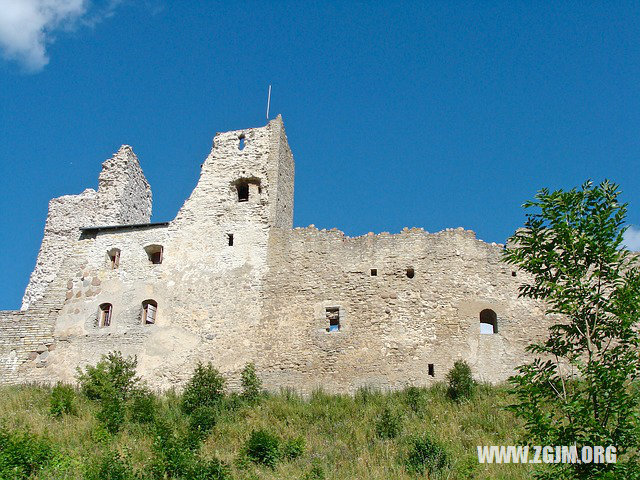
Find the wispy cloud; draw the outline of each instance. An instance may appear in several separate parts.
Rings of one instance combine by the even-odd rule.
[[[24,66],[27,71],[36,72],[42,69],[49,61],[47,53],[47,45],[54,41],[56,32],[63,30],[72,30],[82,26],[92,26],[113,15],[115,9],[123,0],[108,0],[99,5],[89,0],[0,0],[0,47],[4,58],[17,61]]]
[[[624,243],[628,250],[635,251],[640,251],[640,228],[635,226],[631,225],[626,231],[624,235]]]

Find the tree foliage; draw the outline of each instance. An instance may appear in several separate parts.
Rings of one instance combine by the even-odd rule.
[[[614,445],[618,450],[618,464],[554,464],[545,478],[604,478],[617,472],[622,476],[605,478],[638,478],[638,446],[640,442],[640,390],[636,387],[640,370],[637,325],[640,308],[640,275],[637,258],[625,249],[623,242],[627,204],[619,203],[619,186],[606,180],[597,186],[589,181],[569,191],[541,189],[533,200],[523,204],[527,212],[525,225],[512,236],[504,253],[505,260],[529,274],[530,282],[520,286],[520,296],[544,301],[547,315],[556,320],[546,340],[529,346],[536,359],[532,363],[519,367],[518,374],[511,379],[517,399],[513,411],[525,420],[530,442],[545,445]]]

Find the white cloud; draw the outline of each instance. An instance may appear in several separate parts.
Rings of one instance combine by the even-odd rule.
[[[112,15],[116,6],[122,0],[108,0],[102,8],[93,8],[89,0],[0,0],[0,47],[5,58],[18,61],[29,71],[35,72],[41,70],[49,61],[47,53],[47,45],[54,41],[54,32],[61,30],[70,30],[75,28],[79,25],[91,26]]]
[[[635,251],[640,251],[640,228],[632,225],[631,224],[624,234],[624,243],[628,250]]]

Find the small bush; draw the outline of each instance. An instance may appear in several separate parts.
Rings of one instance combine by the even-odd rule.
[[[114,434],[120,430],[125,421],[125,405],[123,401],[119,396],[115,394],[109,397],[106,397],[101,400],[101,406],[99,411],[97,412],[96,417],[99,421],[109,433]]]
[[[181,406],[184,412],[189,414],[199,407],[204,406],[215,406],[223,397],[226,382],[218,370],[209,363],[206,366],[199,362],[196,367],[193,375],[186,385],[183,393]]]
[[[265,465],[274,469],[281,457],[280,444],[280,439],[275,435],[263,429],[264,430],[253,431],[250,437],[245,444],[244,451],[245,456],[254,463]]]
[[[447,374],[448,385],[447,394],[453,400],[458,402],[469,399],[473,396],[475,389],[475,382],[473,379],[470,367],[465,361],[458,360],[454,364],[453,368]]]
[[[191,480],[232,480],[231,470],[228,464],[217,459],[216,457],[208,461],[199,460],[195,462],[189,473],[185,477]]]
[[[153,458],[154,462],[151,468],[156,477],[164,478],[167,474],[169,478],[186,476],[189,471],[192,470],[195,457],[192,449],[193,445],[186,439],[178,435],[168,424],[161,420],[157,420],[154,425],[154,439],[152,447],[155,454]]]
[[[77,367],[77,378],[83,393],[89,398],[93,400],[100,400],[115,394],[123,400],[128,399],[131,394],[139,387],[140,382],[140,378],[136,377],[137,357],[128,357],[124,358],[120,352],[116,351],[103,355],[100,361],[94,366],[87,366],[85,371]]]
[[[419,388],[414,386],[409,386],[404,390],[405,398],[405,402],[412,411],[417,414],[423,411],[425,404],[425,400],[424,389]]]
[[[303,477],[303,480],[325,480],[326,476],[324,470],[320,461],[317,458],[312,460],[311,466],[308,472],[307,471]]]
[[[48,440],[40,438],[26,432],[17,432],[9,431],[0,426],[0,478],[4,479],[19,480],[31,478],[36,475],[38,471],[50,463],[54,457],[54,452]]]
[[[122,455],[116,451],[112,451],[103,456],[88,467],[84,477],[85,480],[136,480],[140,478],[134,470],[127,455]]]
[[[60,383],[57,383],[52,390],[50,400],[50,413],[56,417],[60,417],[65,414],[75,414],[76,410],[74,404],[75,392],[72,386]]]
[[[430,475],[436,475],[450,465],[449,457],[444,447],[430,439],[428,436],[423,436],[412,439],[409,451],[405,460],[405,464],[408,471],[421,476],[426,470]]]
[[[189,420],[189,428],[191,432],[196,433],[200,435],[204,435],[210,431],[215,426],[217,418],[218,412],[216,408],[211,406],[202,406],[195,409],[191,414]]]
[[[256,402],[260,397],[262,390],[262,382],[256,372],[256,368],[254,363],[248,363],[241,372],[242,394],[244,399],[250,402]]]
[[[392,439],[397,437],[400,433],[402,429],[402,418],[400,414],[394,412],[387,406],[385,406],[375,426],[376,435],[382,439]]]
[[[141,424],[148,424],[153,422],[156,416],[157,404],[155,396],[152,393],[145,389],[141,389],[133,394],[129,407],[130,417],[131,421]]]
[[[289,460],[294,460],[298,458],[304,454],[306,443],[304,437],[297,437],[287,441],[283,446],[282,451],[282,456]]]

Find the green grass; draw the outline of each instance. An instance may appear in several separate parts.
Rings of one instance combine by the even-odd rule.
[[[203,438],[192,454],[203,461],[216,458],[228,464],[234,479],[285,479],[298,480],[323,478],[328,479],[411,479],[416,478],[517,480],[532,478],[532,467],[528,465],[481,465],[477,462],[476,445],[518,445],[522,424],[503,408],[512,401],[503,387],[481,386],[472,400],[460,403],[449,401],[444,384],[427,389],[415,389],[396,392],[359,391],[355,396],[330,395],[318,390],[306,399],[289,391],[265,396],[256,402],[243,402],[227,397],[222,403],[214,426]],[[151,475],[151,466],[158,461],[159,452],[154,447],[154,424],[138,424],[128,419],[117,434],[109,434],[96,418],[100,405],[76,393],[74,401],[75,414],[51,415],[51,388],[35,386],[0,387],[0,429],[15,434],[27,432],[49,442],[54,452],[53,458],[41,467],[30,479],[90,479],[91,471],[109,454],[120,453],[131,470],[139,473],[141,479],[168,478],[161,474]],[[407,470],[405,462],[412,438],[426,435],[445,447],[451,465],[437,475],[417,477]],[[292,441],[305,445],[302,454],[294,458],[282,455],[273,468],[251,462],[243,453],[253,431],[266,430],[279,438],[282,445]],[[178,436],[188,434],[189,418],[180,407],[180,395],[170,391],[158,396],[156,417],[176,431]],[[399,433],[391,439],[380,435],[380,417],[385,409],[400,417]],[[0,469],[0,479],[14,478]],[[2,445],[0,445],[0,468],[2,464]]]

